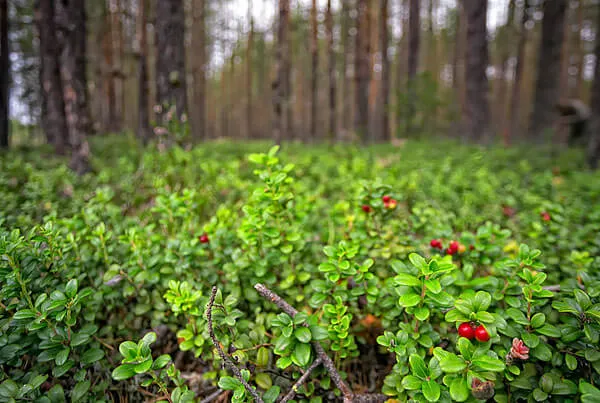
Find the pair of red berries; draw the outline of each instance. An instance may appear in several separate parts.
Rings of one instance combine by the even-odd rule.
[[[490,336],[487,330],[482,324],[477,326],[471,322],[465,322],[460,325],[458,329],[458,333],[460,337],[464,337],[470,340],[474,338],[478,341],[482,342],[486,342],[490,340]]]
[[[198,237],[199,241],[204,244],[209,243],[209,238],[207,234],[205,233],[204,233]]]
[[[390,195],[384,195],[382,198],[382,200],[386,209],[392,209],[396,208],[397,204],[397,201],[389,196]]]

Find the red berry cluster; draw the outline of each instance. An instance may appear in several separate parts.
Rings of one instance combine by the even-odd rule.
[[[204,244],[209,243],[209,238],[207,234],[205,233],[204,233],[198,237],[199,241]]]
[[[397,205],[397,201],[389,196],[390,195],[384,195],[382,198],[382,200],[386,209],[395,209]]]
[[[460,325],[458,329],[458,333],[460,337],[464,337],[470,340],[474,338],[478,341],[482,342],[486,342],[490,340],[490,336],[486,328],[482,325],[477,326],[472,322],[465,322]]]
[[[457,253],[463,253],[466,251],[466,247],[453,239],[450,243],[448,247],[445,251],[447,255],[453,255]],[[430,242],[430,247],[437,249],[442,250],[444,249],[441,239],[432,239]],[[473,246],[471,244],[470,249],[473,250]]]

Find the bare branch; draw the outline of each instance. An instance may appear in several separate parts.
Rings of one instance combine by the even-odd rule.
[[[217,390],[202,400],[201,401],[200,403],[209,403],[217,399],[224,391],[225,390],[219,389]]]
[[[264,403],[261,397],[255,389],[244,379],[240,370],[224,352],[221,347],[220,344],[215,335],[212,320],[212,309],[214,304],[217,291],[217,287],[213,286],[211,295],[206,310],[206,314],[208,325],[209,334],[215,347],[224,363],[224,366],[231,370],[236,378],[240,381],[245,388],[254,398],[257,403]]]
[[[312,344],[318,356],[329,373],[334,383],[342,393],[344,397],[344,402],[352,402],[354,396],[352,391],[343,380],[331,359],[325,352],[319,341],[313,341]],[[280,308],[284,312],[293,317],[298,313],[298,311],[276,294],[260,283],[253,286],[264,298],[268,299]]]
[[[294,398],[297,391],[306,381],[310,375],[312,371],[322,363],[321,357],[318,357],[308,368],[302,376],[297,380],[288,393],[279,403],[285,403]]]

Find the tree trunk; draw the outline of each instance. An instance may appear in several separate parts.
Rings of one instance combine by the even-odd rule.
[[[518,131],[519,125],[519,112],[521,96],[521,85],[525,62],[525,55],[527,39],[527,31],[526,24],[529,18],[528,15],[529,1],[525,0],[523,7],[523,11],[520,28],[516,63],[511,95],[510,108],[510,112],[507,120],[508,126],[505,137],[505,144],[509,145],[513,138]]]
[[[331,4],[331,0],[327,0],[327,5],[325,19],[328,54],[328,70],[329,92],[329,117],[328,138],[332,140],[337,138],[337,102],[336,95],[337,97],[336,80],[336,54],[334,46],[333,20]]]
[[[597,39],[595,45],[595,57],[597,61],[595,65],[594,78],[591,93],[591,118],[589,123],[590,139],[588,154],[588,163],[592,169],[597,169],[600,158],[600,61],[600,40]],[[597,23],[596,27],[600,27],[600,13],[597,13]]]
[[[248,33],[248,37],[246,57],[246,122],[247,138],[254,138],[253,121],[252,115],[253,113],[253,66],[254,44],[254,21],[252,13],[252,1],[248,1],[248,15],[250,23],[250,28]]]
[[[465,80],[466,84],[467,122],[466,129],[467,139],[488,143],[491,139],[489,128],[489,118],[490,114],[488,96],[488,82],[486,73],[489,57],[488,53],[486,19],[487,21],[487,1],[475,0],[464,0],[467,23],[466,74]]]
[[[382,99],[381,104],[381,119],[382,119],[380,131],[381,135],[379,140],[386,142],[390,141],[389,99],[390,75],[390,66],[388,54],[389,38],[388,13],[388,0],[380,0],[380,40],[381,62],[381,91],[380,95]]]
[[[352,54],[350,37],[350,22],[351,22],[349,1],[342,1],[341,20],[341,37],[343,50],[341,84],[342,88],[341,111],[341,125],[337,139],[340,140],[342,136],[346,137],[348,129],[349,129],[348,124],[351,120],[351,112],[348,104],[348,100],[351,99],[351,80],[349,74],[349,65],[351,62],[351,56]]]
[[[406,134],[412,134],[413,130],[413,122],[416,111],[416,80],[420,48],[420,31],[421,27],[420,22],[420,0],[410,0],[409,21],[409,35],[408,58],[407,66],[408,74],[408,98],[407,113],[405,117],[406,123]]]
[[[116,75],[114,70],[113,29],[113,25],[110,11],[106,18],[102,42],[104,75],[103,79],[105,100],[104,105],[104,114],[103,131],[116,131],[120,130],[120,122],[117,111],[117,100],[115,94],[115,87]]]
[[[194,104],[194,113],[191,114],[192,132],[195,141],[199,141],[208,138],[206,130],[206,32],[206,0],[194,0],[193,5],[193,22],[192,29],[194,34],[192,37],[193,59],[194,63],[193,70],[193,76],[194,88],[193,92]]]
[[[317,6],[317,0],[312,0],[312,5],[310,14],[311,32],[311,42],[310,46],[311,56],[311,105],[310,128],[309,137],[311,141],[315,141],[317,138],[317,133],[318,89],[317,87],[318,83],[318,35]]]
[[[86,173],[90,170],[89,161],[89,148],[85,136],[85,111],[86,100],[85,63],[86,61],[85,50],[80,47],[78,35],[85,34],[85,15],[84,0],[57,0],[56,5],[56,23],[58,28],[57,37],[61,46],[60,63],[60,73],[61,77],[68,137],[68,144],[71,155],[70,168],[80,175]]]
[[[506,103],[509,84],[506,76],[514,35],[514,30],[515,0],[510,0],[508,5],[507,20],[504,26],[503,33],[503,37],[499,40],[501,41],[500,70],[500,75],[496,109],[494,121],[495,121],[495,127],[501,129],[506,121],[507,109]]]
[[[0,0],[0,148],[8,148],[9,144],[9,122],[10,116],[9,112],[10,60],[8,36],[8,0]]]
[[[538,60],[534,107],[530,124],[530,134],[536,143],[542,143],[545,139],[549,139],[547,132],[553,129],[557,116],[555,105],[560,96],[561,49],[564,31],[567,0],[553,0],[544,2],[544,12],[542,24],[542,36],[540,44]]]
[[[289,95],[288,91],[290,87],[289,82],[289,40],[288,36],[289,14],[289,0],[279,0],[279,14],[277,22],[277,40],[275,53],[276,75],[273,85],[273,95],[274,119],[273,135],[276,143],[280,144],[283,138],[284,133],[288,134],[289,126],[289,122],[285,123],[288,117],[289,99]]]
[[[125,116],[124,111],[125,105],[124,101],[123,46],[123,25],[121,21],[122,12],[121,7],[121,0],[109,0],[109,7],[111,22],[111,46],[112,56],[111,75],[113,83],[114,97],[114,108],[116,120],[113,123],[114,129],[119,131],[123,129],[123,123]]]
[[[59,67],[59,59],[61,51],[56,33],[54,0],[39,0],[36,5],[36,19],[39,35],[41,61],[40,76],[42,94],[42,126],[48,142],[53,145],[57,154],[64,155],[67,149],[67,136],[68,130],[65,115],[65,106],[62,89],[61,77]]]
[[[367,142],[368,138],[369,108],[369,57],[368,53],[369,33],[367,29],[368,13],[368,0],[358,0],[357,7],[358,11],[356,23],[355,67],[356,92],[355,97],[356,104],[355,127],[355,131],[363,142]]]
[[[147,58],[147,32],[146,25],[147,21],[146,12],[146,0],[138,0],[138,18],[136,30],[137,37],[138,77],[138,120],[136,132],[139,140],[146,144],[152,137],[152,132],[150,128],[148,93],[149,93]]]
[[[157,49],[156,65],[157,79],[157,100],[162,109],[162,116],[160,120],[164,123],[170,108],[175,107],[177,117],[181,120],[187,109],[185,58],[184,36],[185,32],[185,20],[183,0],[156,0],[156,25],[155,29]]]

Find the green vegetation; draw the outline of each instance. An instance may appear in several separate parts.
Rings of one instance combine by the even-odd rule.
[[[0,400],[49,402],[141,400],[198,401],[212,394],[228,393],[231,401],[251,401],[253,392],[268,403],[284,396],[308,367],[312,373],[297,389],[295,400],[318,402],[341,396],[334,374],[326,368],[316,348],[319,343],[354,393],[381,393],[401,401],[475,401],[492,397],[498,402],[529,401],[600,402],[600,331],[600,179],[584,169],[581,153],[535,149],[480,149],[451,142],[408,142],[401,148],[285,145],[280,152],[266,144],[207,143],[188,151],[174,146],[162,152],[141,149],[128,137],[104,138],[96,143],[92,139],[95,173],[78,178],[48,149],[14,150],[0,156]],[[255,291],[261,283],[300,312],[292,315]],[[211,339],[210,324],[228,362],[226,368]],[[205,314],[211,297],[211,321]]]

